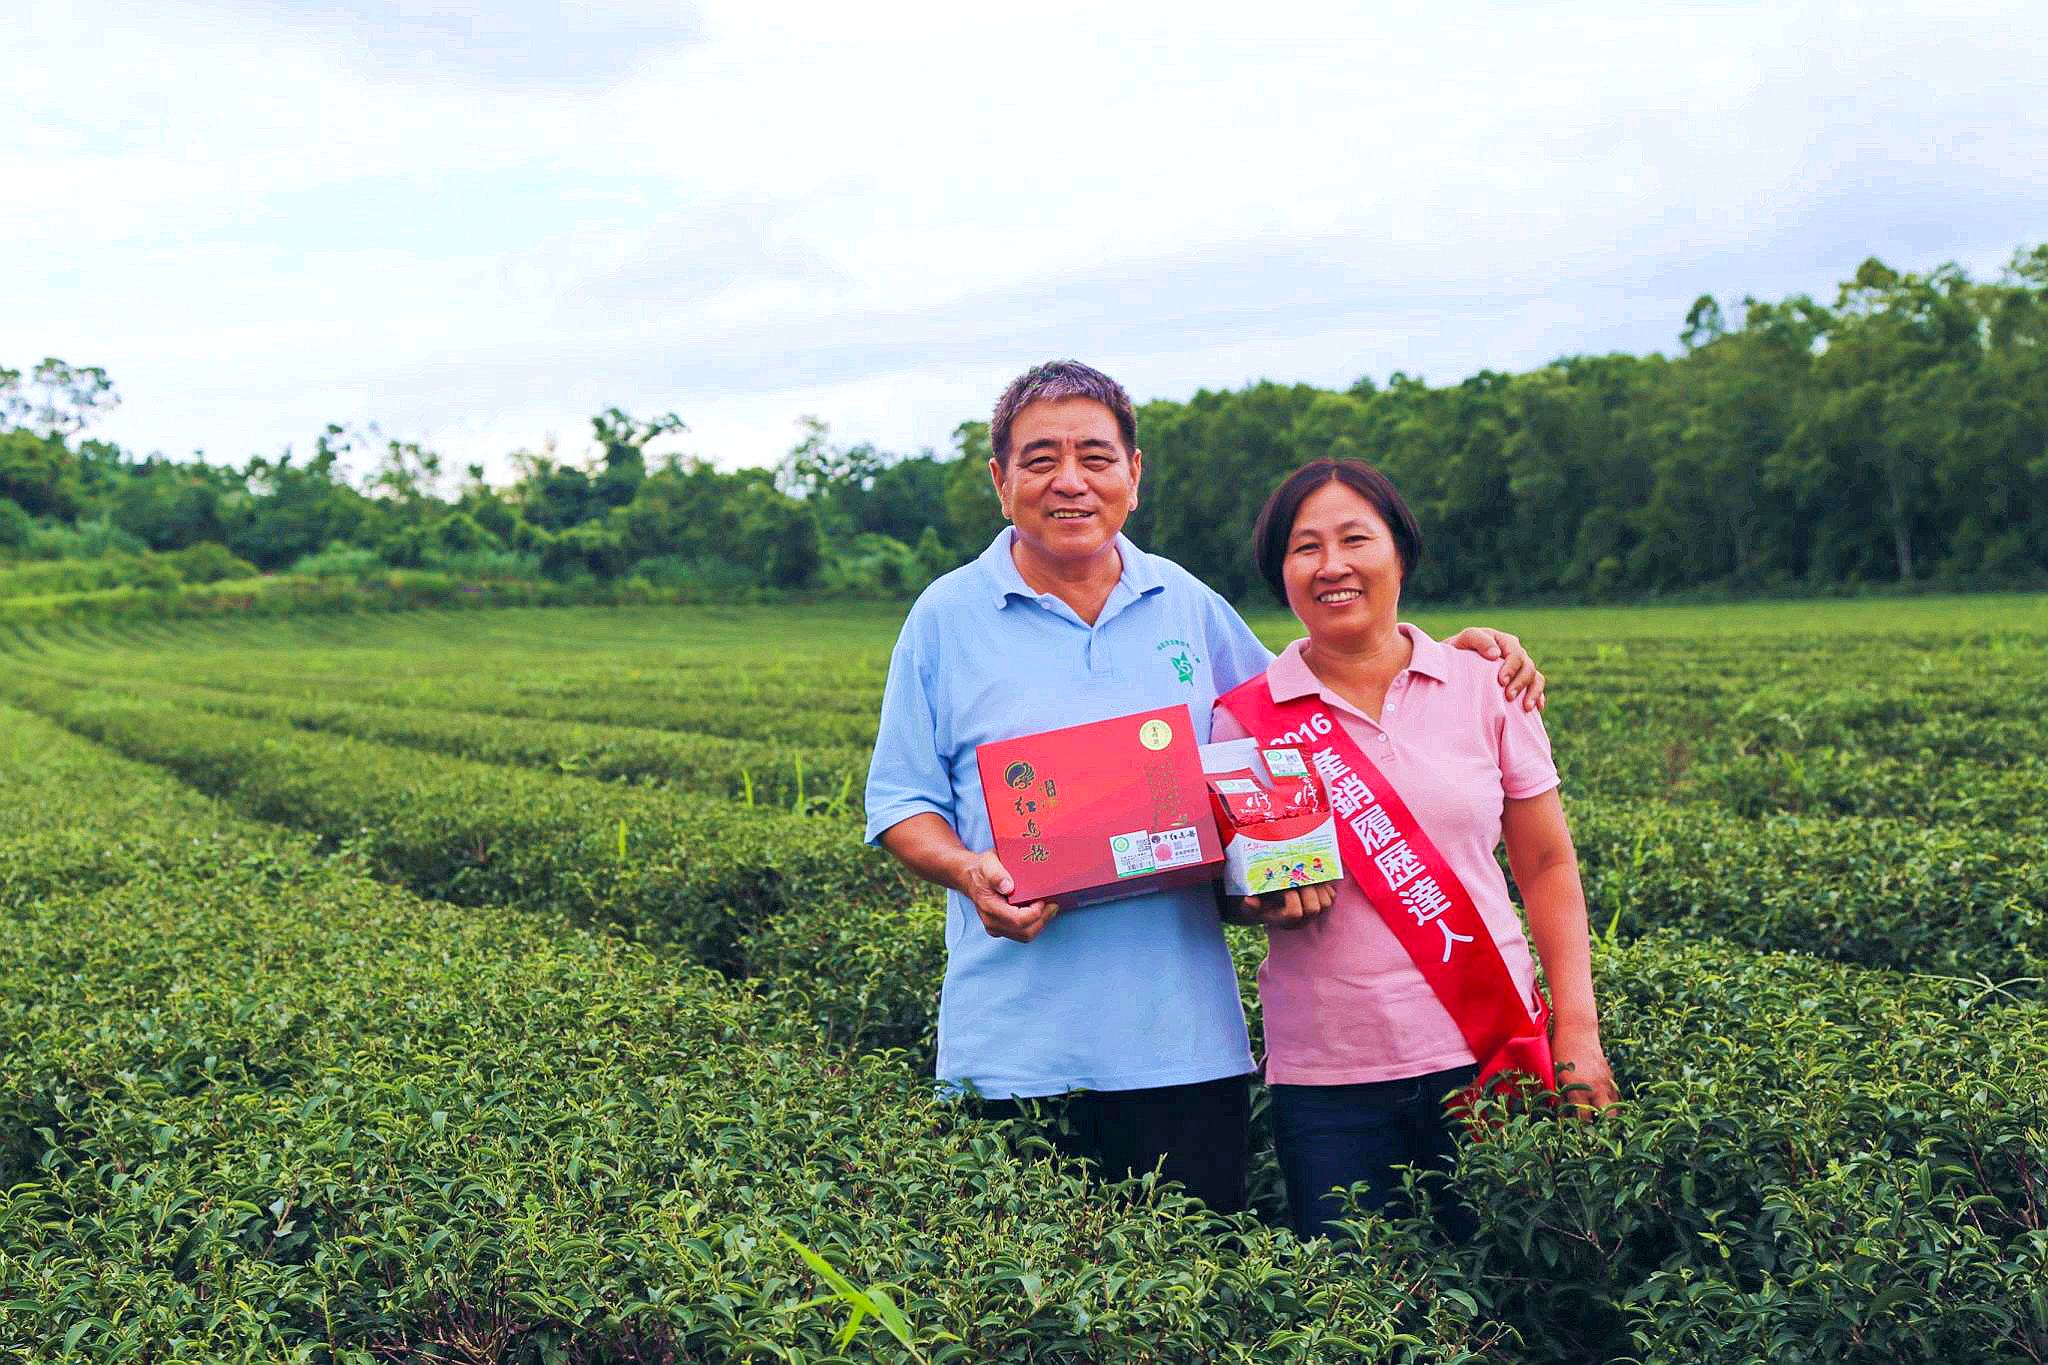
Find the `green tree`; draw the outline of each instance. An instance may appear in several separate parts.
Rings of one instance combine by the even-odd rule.
[[[1139,542],[1191,568],[1223,595],[1241,601],[1263,592],[1250,553],[1251,523],[1268,490],[1306,457],[1297,441],[1296,424],[1322,393],[1310,386],[1261,383],[1235,393],[1198,392],[1187,404],[1147,403],[1139,414],[1139,436],[1145,459],[1138,511],[1132,516],[1132,534]]]
[[[199,544],[224,542],[229,531],[225,511],[229,490],[217,471],[202,464],[181,464],[154,457],[132,467],[102,500],[114,523],[158,551],[175,551]]]
[[[948,464],[942,497],[948,542],[961,561],[979,554],[1004,524],[998,498],[987,467],[992,455],[987,422],[972,420],[961,422],[954,430],[955,458]]]
[[[1367,458],[1388,471],[1415,509],[1430,547],[1409,588],[1417,597],[1664,592],[1716,584],[1818,586],[1880,578],[2042,582],[2048,559],[2048,244],[2019,251],[1999,279],[1976,283],[1952,264],[1913,274],[1867,260],[1826,306],[1806,296],[1745,301],[1739,326],[1706,294],[1685,311],[1673,356],[1570,356],[1519,375],[1486,371],[1440,386],[1400,373],[1339,391],[1271,383],[1144,405],[1139,422],[1148,466],[1131,534],[1240,600],[1264,595],[1248,550],[1252,520],[1266,493],[1291,469],[1316,456]],[[252,457],[242,468],[135,458],[84,431],[117,400],[105,372],[48,359],[28,373],[0,368],[0,544],[58,555],[225,551],[272,570],[334,546],[376,547],[388,562],[429,564],[507,546],[568,577],[641,572],[664,584],[904,592],[981,550],[1002,523],[990,478],[987,424],[963,421],[947,458],[842,444],[815,418],[777,468],[728,471],[649,449],[685,429],[673,412],[642,420],[614,407],[592,418],[593,452],[578,465],[544,450],[517,455],[513,486],[493,490],[478,466],[445,498],[434,453],[363,429],[327,428],[308,459]],[[341,465],[372,465],[358,489],[341,479]],[[168,582],[180,571],[152,559]]]
[[[10,499],[0,497],[0,550],[18,550],[27,544],[35,523],[28,513]]]
[[[24,378],[18,371],[0,369],[0,418],[11,424],[22,422],[45,436],[67,439],[78,434],[95,419],[119,405],[120,399],[103,368],[74,366],[54,357],[46,357]]]
[[[1916,546],[1938,536],[1938,521],[1928,496],[1940,438],[1944,397],[1964,386],[1979,357],[1978,323],[1970,307],[1968,280],[1957,267],[1945,266],[1925,275],[1898,273],[1872,257],[1840,289],[1822,350],[1814,362],[1814,402],[1787,442],[1787,464],[1799,470],[1809,492],[1825,486],[1838,507],[1853,501],[1887,541],[1898,579],[1909,582],[1915,575]]]
[[[345,482],[338,464],[347,446],[332,427],[316,440],[314,457],[303,464],[296,463],[290,449],[274,460],[253,456],[240,475],[247,491],[241,497],[223,499],[223,515],[230,525],[227,545],[235,554],[265,570],[279,570],[330,545],[363,543],[360,538],[372,521],[373,505]]]
[[[593,435],[598,449],[593,491],[598,502],[608,508],[622,508],[633,500],[647,476],[646,448],[655,441],[687,431],[687,426],[673,411],[650,419],[636,419],[615,406],[592,418]]]
[[[885,465],[856,504],[856,520],[860,531],[884,535],[909,546],[918,543],[927,531],[943,542],[951,539],[946,496],[952,466],[927,453]],[[953,557],[946,568],[960,561]]]
[[[1936,434],[1935,484],[1948,511],[1942,521],[1948,533],[1944,572],[2022,581],[2048,569],[2048,245],[2016,253],[2001,278],[1972,291],[1976,314],[1982,319],[1983,357],[1961,385],[1950,388],[1955,416]]]
[[[596,495],[589,478],[582,470],[560,462],[549,450],[538,453],[518,452],[512,457],[519,474],[511,492],[524,521],[545,530],[556,533],[591,519],[605,510],[605,505]]]
[[[569,528],[547,540],[542,547],[543,568],[555,577],[570,578],[586,575],[607,580],[623,575],[631,562],[618,527],[601,522],[586,522]]]
[[[645,480],[634,501],[616,515],[624,544],[633,561],[670,557],[688,563],[741,558],[757,565],[743,539],[747,490],[760,487],[772,492],[770,471],[755,469],[723,473],[702,459],[671,458]]]
[[[783,495],[775,489],[754,483],[741,491],[741,543],[751,559],[760,564],[764,583],[781,588],[804,588],[816,583],[824,562],[823,536],[814,507]]]
[[[871,490],[877,478],[891,462],[889,456],[867,442],[844,447],[831,439],[829,426],[812,415],[799,418],[803,436],[777,467],[775,485],[781,492],[810,504],[825,536],[844,540],[860,533]]]
[[[365,491],[376,498],[411,515],[417,516],[427,503],[438,500],[438,487],[441,474],[442,456],[415,443],[386,438],[366,482]],[[342,428],[329,426],[329,435],[340,435]],[[368,431],[373,438],[380,435],[373,424]]]
[[[490,486],[486,480],[483,465],[471,463],[466,469],[466,478],[458,493],[455,510],[468,517],[500,546],[509,546],[514,542],[520,521],[518,508],[511,498]]]
[[[32,516],[53,517],[67,520],[77,516],[82,506],[76,460],[60,437],[18,428],[0,432],[0,497],[12,501]]]

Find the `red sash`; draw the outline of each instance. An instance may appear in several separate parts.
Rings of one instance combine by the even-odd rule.
[[[1337,837],[1348,875],[1355,880],[1453,1018],[1480,1066],[1474,1090],[1483,1090],[1507,1072],[1527,1073],[1549,1090],[1556,1084],[1548,1033],[1548,1007],[1539,990],[1526,1004],[1476,904],[1393,786],[1314,696],[1276,703],[1263,674],[1222,696],[1219,701],[1263,745],[1297,745],[1326,783],[1337,817]]]

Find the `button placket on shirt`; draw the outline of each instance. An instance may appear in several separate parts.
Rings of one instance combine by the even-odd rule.
[[[1104,628],[1111,613],[1106,605],[1104,610],[1093,624],[1079,623],[1087,636],[1084,646],[1084,657],[1090,678],[1103,678],[1113,673],[1113,653],[1104,635]]]
[[[1120,583],[1112,592],[1092,625],[1080,622],[1078,616],[1071,618],[1089,633],[1084,651],[1089,677],[1098,679],[1114,676],[1114,651],[1105,636],[1105,629],[1116,616],[1137,599],[1122,597],[1123,587]]]
[[[1076,682],[1086,678],[1103,676],[1113,672],[1107,660],[1109,652],[1106,648],[1098,651],[1099,636],[1097,630],[1081,621],[1071,608],[1054,594],[1036,594],[1030,600],[1039,608],[1066,626],[1083,633],[1086,638],[1082,642],[1082,673],[1069,676]],[[1071,659],[1063,644],[1055,650],[1058,657]],[[1105,661],[1098,663],[1098,655]]]
[[[1410,674],[1404,669],[1392,683],[1382,709],[1383,718],[1398,715],[1399,707],[1398,698],[1404,694]],[[1378,753],[1381,758],[1393,760],[1398,758],[1398,751],[1392,744],[1390,734],[1384,722],[1378,728],[1379,749]]]
[[[1398,758],[1398,753],[1392,744],[1390,735],[1383,722],[1375,721],[1354,708],[1326,688],[1320,694],[1325,702],[1356,717],[1374,730],[1379,745],[1371,749],[1370,754],[1377,761],[1391,761]],[[1390,699],[1406,684],[1408,674],[1404,670],[1390,687],[1388,695],[1390,700],[1382,704],[1382,717],[1397,712],[1397,704]]]
[[[1086,650],[1090,675],[1094,677],[1104,677],[1113,673],[1113,652],[1098,628],[1090,631],[1090,636]]]

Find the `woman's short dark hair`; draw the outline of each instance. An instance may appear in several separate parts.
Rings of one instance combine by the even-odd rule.
[[[1422,535],[1410,510],[1390,480],[1376,468],[1358,459],[1324,459],[1313,460],[1291,473],[1269,497],[1258,515],[1253,532],[1254,554],[1259,570],[1270,589],[1283,604],[1287,601],[1283,566],[1299,506],[1314,492],[1330,482],[1342,482],[1372,505],[1391,530],[1405,580],[1412,572],[1423,551]]]

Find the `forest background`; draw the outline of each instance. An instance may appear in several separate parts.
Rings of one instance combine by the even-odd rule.
[[[1269,382],[1139,408],[1147,493],[1129,532],[1240,602],[1259,595],[1246,545],[1259,501],[1288,469],[1320,455],[1364,457],[1387,470],[1415,508],[1431,546],[1411,591],[1436,600],[1607,600],[1930,587],[2023,587],[2048,583],[2048,243],[2018,251],[1998,280],[1975,281],[1954,264],[1914,273],[1867,260],[1832,298],[1743,299],[1739,318],[1702,296],[1682,321],[1677,354],[1573,356],[1521,374],[1486,371],[1437,388],[1400,373],[1339,391]],[[89,434],[119,395],[106,372],[53,359],[0,374],[0,619],[344,605],[365,600],[761,600],[789,596],[901,597],[979,552],[998,526],[985,421],[961,421],[951,451],[904,454],[841,441],[814,417],[779,467],[721,471],[702,458],[649,453],[688,430],[676,413],[641,418],[613,408],[592,418],[588,457],[523,451],[510,486],[489,485],[479,464],[453,479],[436,452],[365,429],[330,425],[310,446],[233,465],[141,456]]]

